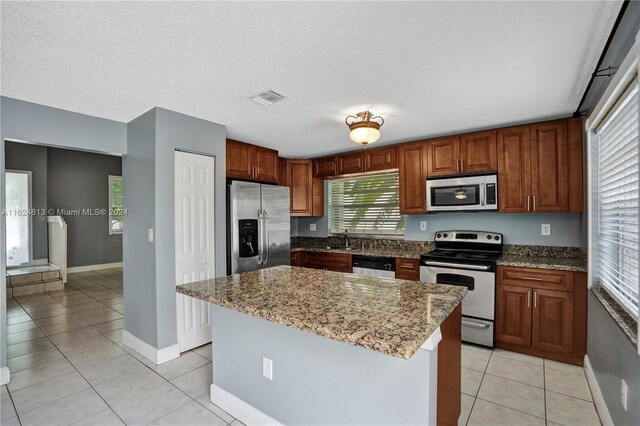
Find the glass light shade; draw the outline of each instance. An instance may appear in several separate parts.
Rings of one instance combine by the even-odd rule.
[[[376,141],[380,138],[380,131],[373,127],[358,127],[350,131],[350,139],[354,142],[361,144],[368,143],[372,143]]]

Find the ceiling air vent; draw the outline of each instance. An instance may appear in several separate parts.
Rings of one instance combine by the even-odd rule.
[[[252,97],[252,100],[256,102],[265,106],[270,106],[273,104],[286,99],[286,96],[272,90],[269,90]]]

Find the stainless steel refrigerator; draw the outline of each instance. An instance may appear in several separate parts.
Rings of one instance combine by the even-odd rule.
[[[289,187],[263,184],[240,181],[231,181],[227,186],[227,270],[228,274],[235,274],[274,266],[290,264],[290,220]]]

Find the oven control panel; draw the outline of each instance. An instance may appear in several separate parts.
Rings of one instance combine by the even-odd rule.
[[[501,233],[497,233],[474,231],[438,231],[435,235],[435,241],[438,242],[468,242],[481,243],[502,244],[503,237]]]

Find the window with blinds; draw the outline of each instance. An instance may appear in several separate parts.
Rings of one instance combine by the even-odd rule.
[[[341,233],[346,230],[350,233],[356,234],[379,235],[402,235],[404,231],[404,217],[400,214],[399,201],[399,178],[397,173],[329,180],[329,227],[331,233]]]
[[[600,283],[634,318],[638,318],[639,269],[638,240],[639,231],[638,222],[639,209],[638,160],[638,84],[635,80],[596,130],[598,141],[597,161],[598,253],[598,272]]]

